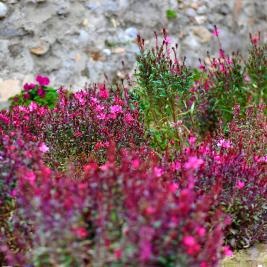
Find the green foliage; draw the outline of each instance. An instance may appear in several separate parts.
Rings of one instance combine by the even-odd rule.
[[[170,140],[182,141],[184,133],[188,130],[188,125],[192,126],[194,109],[195,107],[193,94],[189,90],[193,84],[195,75],[190,69],[183,64],[170,60],[168,44],[163,42],[162,46],[157,50],[154,49],[150,51],[141,53],[137,58],[137,71],[135,75],[137,84],[133,91],[139,103],[144,116],[145,125],[148,129],[147,133],[151,138],[151,146],[165,149]],[[180,121],[187,121],[187,125],[180,123]],[[177,126],[180,129],[177,132]]]
[[[174,19],[178,16],[177,15],[176,11],[172,9],[168,9],[166,12],[166,15],[168,19]]]
[[[28,91],[23,90],[18,94],[14,96],[9,99],[10,105],[11,107],[18,106],[27,106],[32,102],[34,102],[42,106],[47,106],[51,108],[55,107],[56,102],[57,104],[58,99],[58,95],[57,90],[51,87],[44,86],[42,87],[44,91],[43,95],[39,95],[38,93],[39,87],[37,84],[34,88]]]

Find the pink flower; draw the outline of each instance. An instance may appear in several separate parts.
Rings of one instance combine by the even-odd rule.
[[[190,136],[188,140],[190,145],[194,145],[196,141],[196,137],[194,136]]]
[[[0,113],[0,121],[1,121],[6,124],[9,124],[10,120],[9,118],[4,115]]]
[[[23,87],[25,91],[28,91],[33,89],[37,86],[33,83],[29,83],[31,84],[27,83],[23,85],[25,86]]]
[[[44,98],[46,94],[45,90],[41,87],[37,90],[37,94],[42,98]]]
[[[24,179],[29,182],[29,183],[33,185],[36,179],[36,178],[35,174],[31,171],[27,172],[26,172],[24,176]]]
[[[183,244],[188,247],[192,246],[196,244],[196,241],[194,237],[192,236],[185,236],[183,239]]]
[[[212,32],[212,34],[216,37],[220,36],[219,35],[219,30],[215,25],[214,28]]]
[[[154,169],[154,173],[156,177],[161,177],[162,176],[164,172],[162,168],[156,167]]]
[[[36,75],[36,80],[39,84],[41,86],[47,86],[50,82],[49,78],[44,76],[38,75],[37,77]]]
[[[145,209],[145,212],[147,215],[151,215],[155,213],[156,211],[157,210],[153,207],[150,206]]]
[[[200,64],[199,67],[200,70],[205,70],[206,68],[204,64]]]
[[[233,253],[229,246],[224,246],[223,249],[225,256],[231,257],[232,255],[233,257]]]
[[[200,246],[197,242],[193,236],[185,236],[183,239],[183,243],[187,248],[186,252],[190,255],[195,255],[199,252],[200,248]]]
[[[179,190],[179,187],[177,183],[174,183],[170,184],[169,188],[170,192],[174,193],[177,192],[178,188]]]
[[[126,123],[131,125],[134,120],[134,119],[130,113],[128,113],[125,115],[125,119],[124,119]]]
[[[32,102],[31,102],[29,106],[29,109],[31,112],[36,110],[38,106],[37,105],[36,103]]]
[[[134,159],[132,162],[132,166],[135,170],[136,169],[140,166],[140,162],[139,159]]]
[[[164,36],[164,40],[163,40],[166,45],[167,45],[171,44],[171,40],[170,36]]]
[[[106,115],[107,114],[101,113],[97,115],[97,118],[100,120],[105,120],[106,119]]]
[[[88,235],[88,234],[87,230],[83,227],[76,227],[78,228],[74,228],[73,230],[75,234],[77,237],[82,239],[83,238],[87,237]]]
[[[120,249],[116,249],[114,252],[115,257],[117,260],[122,258],[122,249],[118,248]]]
[[[109,93],[106,88],[105,85],[106,84],[99,84],[98,87],[100,91],[99,94],[100,97],[104,99],[108,99],[109,95]]]
[[[29,93],[25,93],[23,96],[24,99],[26,100],[30,99],[30,94]]]
[[[194,156],[190,156],[192,157],[189,157],[189,160],[184,164],[186,165],[184,165],[187,170],[195,170],[199,168],[204,162],[203,160],[198,158]]]
[[[236,185],[237,188],[240,189],[244,188],[245,184],[244,182],[239,180]]]
[[[232,145],[230,141],[224,139],[220,139],[217,144],[218,147],[225,148],[226,149],[231,148]]]
[[[114,105],[110,107],[110,109],[111,113],[115,114],[122,113],[122,107],[119,105]]]
[[[205,236],[206,232],[206,229],[203,227],[198,227],[197,230],[197,234],[201,237]]]
[[[39,146],[39,150],[44,153],[45,153],[49,151],[49,147],[45,145],[47,144],[43,143]]]
[[[219,49],[219,54],[220,58],[225,58],[225,54],[223,49]]]

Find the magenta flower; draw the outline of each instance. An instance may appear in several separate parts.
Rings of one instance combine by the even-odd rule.
[[[229,246],[224,246],[223,248],[225,256],[231,257],[232,255],[233,257],[233,253]]]
[[[230,146],[232,146],[230,141],[224,139],[220,139],[218,143],[217,144],[218,148],[219,147],[227,149],[232,147]]]
[[[212,34],[216,37],[220,36],[219,35],[219,30],[215,25],[214,27],[214,31],[213,29]]]
[[[44,143],[43,143],[39,146],[39,150],[44,153],[48,152],[49,151],[49,147]]]
[[[236,185],[237,188],[240,189],[244,188],[245,184],[243,181],[238,181]]]
[[[195,170],[199,168],[204,162],[203,160],[198,158],[194,156],[190,156],[192,157],[189,157],[189,160],[184,164],[186,165],[184,165],[187,170]]]
[[[37,86],[33,83],[26,83],[26,85],[25,83],[23,87],[25,91],[28,91],[33,89]]]
[[[37,77],[36,75],[36,80],[39,84],[41,86],[47,86],[50,82],[49,78],[44,76],[38,75]]]
[[[171,44],[171,40],[170,36],[165,36],[163,41],[165,41],[163,42],[167,45]]]
[[[78,228],[74,228],[74,230],[73,230],[75,234],[77,237],[82,239],[83,238],[87,237],[88,234],[85,228],[83,227],[76,227]]]
[[[27,172],[26,172],[24,176],[24,179],[30,183],[30,184],[34,184],[35,180],[36,180],[36,178],[35,174],[31,171]]]
[[[115,114],[122,113],[122,107],[119,105],[114,105],[110,107],[110,109],[111,113]]]
[[[30,99],[30,95],[27,91],[23,96],[24,99],[26,100]]]
[[[44,98],[46,94],[45,90],[41,87],[37,90],[37,94],[42,98]]]

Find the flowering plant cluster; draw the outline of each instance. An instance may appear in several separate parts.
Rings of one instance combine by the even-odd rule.
[[[251,37],[251,46],[249,52],[248,59],[244,60],[239,53],[226,54],[220,41],[219,30],[215,25],[213,33],[219,44],[219,57],[208,56],[206,61],[200,61],[199,69],[193,69],[186,66],[185,60],[178,59],[177,52],[178,45],[171,47],[171,39],[167,34],[166,30],[163,30],[163,41],[159,44],[158,35],[155,33],[155,47],[151,49],[145,49],[144,41],[139,35],[138,42],[141,51],[137,58],[137,68],[135,78],[135,86],[132,91],[135,98],[139,102],[140,108],[144,115],[146,130],[153,146],[164,150],[171,140],[176,142],[178,149],[182,146],[190,132],[203,136],[216,130],[221,121],[225,126],[232,120],[234,106],[238,104],[243,115],[249,105],[258,105],[266,101],[267,90],[266,79],[267,72],[266,61],[266,45],[261,39],[260,34]]]
[[[18,106],[28,106],[32,101],[39,104],[43,106],[47,106],[51,108],[55,106],[55,105],[58,100],[58,95],[57,91],[53,88],[48,86],[50,82],[49,78],[39,75],[37,77],[36,75],[36,80],[37,84],[35,83],[27,83],[25,84],[21,93],[14,96],[9,99],[10,105],[11,107]]]
[[[257,242],[266,241],[267,218],[266,139],[266,57],[259,36],[251,36],[252,46],[248,60],[244,63],[239,55],[226,56],[220,45],[220,57],[201,64],[199,71],[191,69],[178,59],[175,48],[170,48],[170,38],[164,30],[161,46],[156,35],[156,47],[150,51],[144,50],[144,42],[139,36],[138,41],[141,49],[134,87],[129,90],[123,87],[109,88],[104,84],[98,84],[74,93],[61,89],[55,92],[55,98],[49,103],[49,79],[39,75],[36,79],[39,85],[26,84],[22,93],[23,101],[18,101],[8,110],[0,110],[0,265],[23,266],[119,266],[216,267],[223,257],[233,255],[232,250],[250,246]],[[218,38],[219,30],[215,27],[213,34]],[[24,99],[24,94],[29,94],[32,98]]]

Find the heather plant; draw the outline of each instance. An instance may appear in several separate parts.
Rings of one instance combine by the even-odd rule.
[[[251,245],[261,240],[266,240],[266,205],[267,191],[266,168],[266,156],[259,157],[255,151],[249,149],[243,145],[242,138],[233,143],[230,139],[235,137],[236,133],[234,130],[229,133],[229,139],[217,138],[207,140],[196,146],[196,139],[191,137],[190,141],[191,145],[182,153],[178,154],[174,164],[179,172],[183,173],[187,168],[195,165],[199,167],[194,174],[197,180],[194,189],[209,192],[211,189],[218,202],[213,208],[221,207],[231,217],[232,221],[227,228],[225,234],[225,243],[229,245],[233,248],[243,248]],[[253,161],[249,160],[253,157]]]
[[[187,162],[187,171],[183,173],[179,180],[175,180],[176,171],[172,164],[166,162],[162,165],[159,159],[151,149],[146,147],[133,151],[122,150],[120,164],[115,163],[115,145],[109,152],[107,163],[100,165],[92,162],[84,166],[84,172],[79,181],[52,171],[43,164],[42,160],[30,166],[21,164],[17,172],[17,184],[12,196],[16,202],[16,208],[9,224],[14,228],[13,232],[23,252],[14,252],[6,243],[5,233],[1,233],[0,247],[8,264],[23,266],[29,264],[36,266],[86,266],[90,265],[99,266],[215,266],[224,255],[230,253],[229,248],[223,246],[223,230],[227,222],[225,216],[218,208],[216,212],[211,212],[215,201],[213,192],[206,192],[196,191],[192,185],[196,180],[191,175],[199,166]]]
[[[11,107],[18,106],[27,106],[31,103],[33,102],[39,104],[37,105],[46,106],[53,108],[56,104],[58,99],[58,95],[57,91],[53,88],[48,86],[50,82],[48,78],[49,77],[45,77],[38,75],[37,77],[36,75],[36,80],[37,84],[35,83],[26,83],[23,88],[22,92],[14,96],[9,99],[10,105]]]
[[[201,86],[205,86],[206,90],[202,98],[202,102],[203,110],[200,109],[200,117],[203,121],[202,128],[214,131],[221,119],[225,125],[233,119],[233,109],[235,105],[239,105],[241,113],[244,114],[249,105],[256,105],[260,103],[266,102],[266,92],[267,88],[266,81],[266,44],[261,42],[260,34],[257,36],[251,37],[251,46],[249,52],[248,59],[244,60],[240,54],[234,52],[231,56],[227,55],[223,49],[219,36],[219,29],[215,26],[213,33],[217,39],[219,44],[219,57],[212,58],[208,55],[209,61],[209,65],[201,63],[200,68],[206,75],[207,78],[201,81]]]
[[[44,142],[47,147],[47,152],[46,157],[48,164],[54,168],[64,168],[71,163],[80,165],[91,158],[101,162],[105,161],[105,152],[110,144],[110,139],[117,143],[118,149],[125,147],[129,147],[133,144],[137,145],[144,142],[142,125],[139,121],[139,114],[137,109],[128,105],[127,98],[123,98],[117,93],[108,92],[104,84],[100,84],[97,92],[96,87],[89,90],[85,90],[70,94],[66,94],[63,89],[59,93],[58,104],[52,109],[38,105],[33,102],[27,107],[18,106],[13,108],[10,112],[2,111],[2,122],[4,117],[10,122],[7,124],[1,123],[10,131],[13,129],[20,130],[27,140]]]

